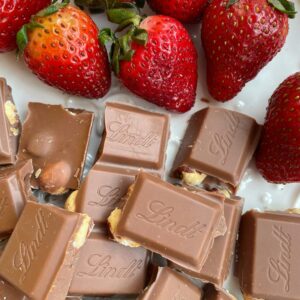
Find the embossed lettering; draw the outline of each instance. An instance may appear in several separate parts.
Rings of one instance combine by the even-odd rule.
[[[198,233],[202,233],[206,226],[206,224],[202,224],[198,220],[189,225],[182,225],[171,219],[172,214],[175,210],[174,207],[166,206],[163,202],[159,201],[153,201],[149,203],[148,210],[146,214],[142,213],[137,214],[136,217],[148,223],[153,224],[171,233],[183,238],[188,239],[194,238]]]
[[[281,279],[283,282],[285,291],[289,293],[290,287],[290,273],[291,261],[290,263],[291,257],[291,237],[288,233],[283,230],[282,226],[273,225],[272,235],[280,242],[280,250],[279,257],[275,258],[271,257],[269,260],[268,277],[272,283],[279,283]]]
[[[143,260],[132,259],[129,263],[123,266],[117,266],[113,264],[113,260],[112,256],[108,255],[93,254],[89,257],[87,261],[87,265],[89,266],[89,270],[85,271],[81,271],[77,273],[77,277],[90,277],[107,278],[111,278],[124,279],[131,278],[136,276],[136,272],[143,267]]]
[[[209,145],[209,149],[210,153],[211,153],[219,158],[222,165],[223,163],[223,166],[226,162],[237,131],[238,125],[239,127],[240,120],[237,115],[234,114],[230,112],[226,112],[225,114],[226,126],[225,131],[223,134],[217,133],[217,132],[212,135],[212,140]]]
[[[13,257],[13,267],[21,272],[21,275],[19,279],[21,283],[26,279],[26,276],[30,269],[33,261],[37,258],[39,250],[45,238],[48,228],[48,222],[51,215],[45,215],[43,209],[38,209],[37,213],[35,216],[35,223],[36,227],[35,232],[35,236],[33,240],[28,242],[20,241],[19,248],[15,253]]]
[[[159,141],[159,136],[158,134],[153,132],[145,133],[142,136],[140,133],[136,132],[132,129],[130,124],[124,124],[120,122],[114,121],[116,122],[111,122],[108,127],[108,134],[107,139],[111,142],[132,146],[138,146],[144,148],[148,148]]]
[[[116,187],[114,188],[110,186],[106,185],[99,187],[97,191],[97,195],[100,197],[95,201],[89,201],[88,204],[92,206],[113,206],[119,200],[121,196],[120,192],[120,188]]]

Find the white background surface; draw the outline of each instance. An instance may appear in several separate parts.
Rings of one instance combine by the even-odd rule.
[[[200,25],[187,26],[199,53],[199,80],[196,104],[191,111],[182,115],[171,114],[171,137],[168,150],[167,169],[171,167],[173,158],[177,150],[189,119],[192,113],[206,106],[200,99],[204,97],[210,100],[210,105],[221,106],[254,116],[259,123],[263,123],[268,99],[279,84],[288,76],[300,70],[300,0],[294,0],[299,13],[294,20],[289,21],[290,29],[286,44],[279,54],[262,70],[254,80],[247,84],[241,93],[232,101],[222,104],[212,100],[206,89],[205,70],[205,60],[202,53],[200,35]],[[102,130],[102,115],[105,101],[118,101],[165,113],[165,111],[136,97],[121,86],[117,79],[113,79],[113,86],[108,94],[104,99],[96,100],[89,100],[67,95],[42,83],[26,68],[22,60],[17,62],[15,52],[5,54],[0,54],[0,76],[5,77],[13,90],[13,95],[22,119],[26,116],[27,105],[28,101],[43,102],[53,104],[62,104],[68,107],[84,108],[95,112],[97,116],[96,124],[87,162],[90,166],[99,143]],[[279,210],[294,207],[300,207],[300,184],[279,185],[269,184],[259,175],[252,162],[245,175],[237,195],[245,197],[245,211],[253,208]],[[237,280],[231,277],[225,285],[238,299],[242,299],[239,290]],[[101,29],[109,24],[103,14],[92,16]],[[146,8],[146,12],[151,13]]]

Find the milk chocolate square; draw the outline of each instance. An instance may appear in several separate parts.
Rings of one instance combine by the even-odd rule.
[[[78,192],[71,195],[67,201],[65,207],[69,210],[87,214],[92,218],[95,223],[106,223],[107,219],[111,212],[118,204],[122,197],[126,194],[129,187],[134,181],[137,171],[107,166],[96,164],[87,175],[82,184]]]
[[[240,113],[221,108],[209,107],[196,112],[191,118],[184,138],[174,163],[175,175],[177,168],[184,167],[218,178],[227,183],[237,186],[241,180],[245,170],[255,151],[259,139],[261,128],[253,118]]]
[[[13,166],[1,169],[0,170],[0,238],[6,237],[12,232],[27,201],[31,195],[30,182],[29,184],[30,178],[33,172],[33,169],[31,160],[27,160],[18,163]]]
[[[221,288],[217,288],[212,284],[206,284],[203,289],[204,295],[202,300],[236,300],[236,298],[232,295],[223,289]]]
[[[147,169],[160,174],[164,173],[164,168],[166,155],[166,151],[169,135],[169,119],[167,115],[156,113],[146,111],[135,107],[117,103],[107,103],[105,113],[105,130],[102,142],[100,148],[99,159],[99,163],[104,163],[121,165],[124,167],[132,167],[138,169]]]
[[[76,268],[75,273],[69,291],[69,295],[87,295],[94,296],[125,295],[137,295],[143,290],[146,284],[150,256],[149,252],[142,248],[132,249],[121,245],[113,241],[109,240],[106,234],[95,232],[89,237],[80,254],[80,258]]]
[[[39,300],[43,299],[52,300],[65,300],[75,270],[75,266],[78,259],[79,250],[83,245],[87,236],[91,229],[91,221],[88,216],[70,212],[54,206],[28,202],[0,258],[0,277],[7,281],[27,296],[32,300]]]
[[[239,236],[238,259],[238,269],[237,271],[242,291],[247,299],[288,300],[292,300],[299,299],[300,295],[299,275],[300,273],[300,234],[300,215],[286,212],[259,212],[254,210],[246,213],[242,218]]]
[[[5,165],[12,164],[16,162],[16,156],[18,149],[19,138],[21,133],[21,123],[12,97],[11,88],[7,84],[5,78],[0,78],[0,165]]]
[[[34,175],[31,180],[31,184],[35,189],[39,188],[51,194],[61,194],[66,192],[70,189],[77,189],[80,183],[88,147],[91,129],[93,121],[93,113],[87,111],[74,109],[66,109],[59,105],[53,105],[38,103],[29,103],[28,107],[29,111],[26,119],[21,137],[19,151],[19,160],[32,159],[34,168]]]

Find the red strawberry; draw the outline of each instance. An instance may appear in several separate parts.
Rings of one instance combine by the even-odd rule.
[[[207,60],[207,82],[209,91],[216,100],[225,101],[232,99],[244,86],[248,81],[254,78],[257,74],[280,50],[284,44],[288,31],[288,16],[295,17],[294,5],[286,0],[213,0],[204,13],[202,29],[202,40]]]
[[[106,30],[102,32],[114,40],[112,55],[112,61],[115,72],[122,82],[130,91],[151,102],[172,111],[181,112],[187,111],[194,105],[196,93],[197,79],[197,53],[194,45],[188,33],[181,23],[174,19],[169,17],[160,15],[148,17],[142,21],[138,28],[139,15],[134,18],[129,12],[128,17],[133,20],[133,24],[125,35],[118,39],[110,32]],[[121,17],[120,28],[127,24],[127,19],[123,18],[125,13],[121,13]],[[115,20],[115,10],[110,10],[108,14],[111,21]]]
[[[300,182],[300,71],[285,80],[277,89],[269,101],[266,118],[260,143],[256,156],[256,164],[258,169],[265,178],[270,182],[279,183]]]
[[[51,0],[0,0],[0,53],[10,51],[17,48],[16,41],[16,35],[20,28],[30,20],[30,17],[51,3]]]
[[[34,17],[32,22],[24,26],[18,34],[18,42],[20,50],[24,52],[24,59],[29,68],[43,81],[68,93],[82,96],[88,98],[99,98],[104,96],[108,92],[111,82],[111,73],[106,49],[98,43],[98,29],[96,25],[88,15],[79,9],[68,4],[65,2],[54,4],[38,14]]]
[[[208,3],[208,0],[147,0],[149,5],[155,12],[172,17],[182,22],[187,23],[196,23],[200,20],[202,15],[205,8]]]

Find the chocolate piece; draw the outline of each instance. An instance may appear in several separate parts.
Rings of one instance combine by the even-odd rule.
[[[142,291],[146,284],[147,274],[147,270],[150,257],[148,252],[141,248],[134,249],[126,247],[108,239],[106,235],[102,233],[92,233],[83,248],[80,254],[80,258],[69,290],[69,294],[74,295],[95,295],[99,296],[116,295],[137,295]]]
[[[157,276],[155,280],[144,292],[138,299],[141,300],[157,300],[176,299],[200,300],[202,294],[200,289],[189,280],[183,276],[176,272],[166,267],[164,268],[159,268]]]
[[[252,210],[246,213],[242,218],[239,235],[238,260],[238,276],[242,290],[246,299],[285,300],[294,300],[299,299],[300,295],[299,275],[300,273],[300,238],[299,234],[300,228],[300,215],[286,212],[260,212]]]
[[[13,166],[2,169],[0,169],[0,239],[6,237],[11,234],[27,201],[31,194],[30,183],[29,184],[30,177],[33,173],[33,169],[31,160],[25,160],[27,161],[20,162]]]
[[[99,153],[99,163],[123,165],[122,166],[127,168],[144,169],[159,173],[161,175],[163,175],[166,155],[166,151],[169,135],[169,119],[167,115],[150,112],[130,106],[117,103],[107,103],[105,113],[105,130]]]
[[[0,165],[4,165],[11,164],[15,163],[16,159],[16,155],[18,150],[19,137],[21,133],[21,125],[17,111],[11,93],[11,88],[7,84],[5,78],[0,78],[0,141]]]
[[[69,197],[66,203],[66,209],[87,214],[93,219],[95,223],[105,223],[109,215],[118,204],[121,198],[126,194],[129,187],[134,181],[136,173],[135,171],[131,171],[127,169],[116,168],[108,166],[103,166],[96,164],[88,174],[81,186],[77,194],[74,194]]]
[[[28,298],[22,293],[5,281],[0,278],[0,300],[28,300]]]
[[[22,160],[32,158],[35,173],[31,180],[32,188],[39,188],[51,194],[60,194],[64,193],[70,189],[77,189],[80,182],[87,151],[91,129],[93,121],[93,113],[82,110],[72,109],[66,109],[59,105],[52,105],[37,103],[29,103],[29,112],[25,122],[21,138],[19,152],[19,159]]]
[[[239,199],[226,199],[224,206],[224,213],[226,221],[227,230],[224,236],[221,236],[215,239],[213,246],[203,267],[200,272],[193,272],[184,270],[190,275],[196,278],[198,278],[205,282],[210,282],[215,284],[219,286],[223,286],[223,284],[229,273],[230,266],[234,253],[237,236],[238,229],[243,206],[243,200]]]
[[[0,276],[26,295],[32,300],[39,300],[43,299],[52,300],[65,300],[75,269],[75,264],[78,259],[78,254],[79,250],[83,245],[88,234],[91,228],[91,219],[86,215],[72,213],[54,206],[28,202],[8,242],[0,259]]]
[[[256,148],[259,139],[261,128],[253,118],[240,113],[220,108],[209,107],[195,113],[191,118],[182,144],[175,160],[174,166],[175,170],[181,167],[187,167],[200,173],[203,173],[217,178],[234,186],[239,184],[246,168]],[[174,174],[178,176],[178,171]]]
[[[206,284],[203,289],[204,295],[202,300],[236,300],[236,298],[223,289],[220,288],[216,288],[213,284]]]
[[[206,259],[215,237],[219,235],[219,226],[223,216],[223,203],[207,195],[201,195],[179,188],[167,183],[156,177],[145,173],[140,173],[137,177],[134,187],[130,189],[125,203],[123,209],[117,209],[113,211],[108,220],[113,235],[121,243],[128,244],[132,241],[135,243],[131,246],[141,245],[147,249],[160,254],[164,257],[181,266],[198,272],[202,267]]]

